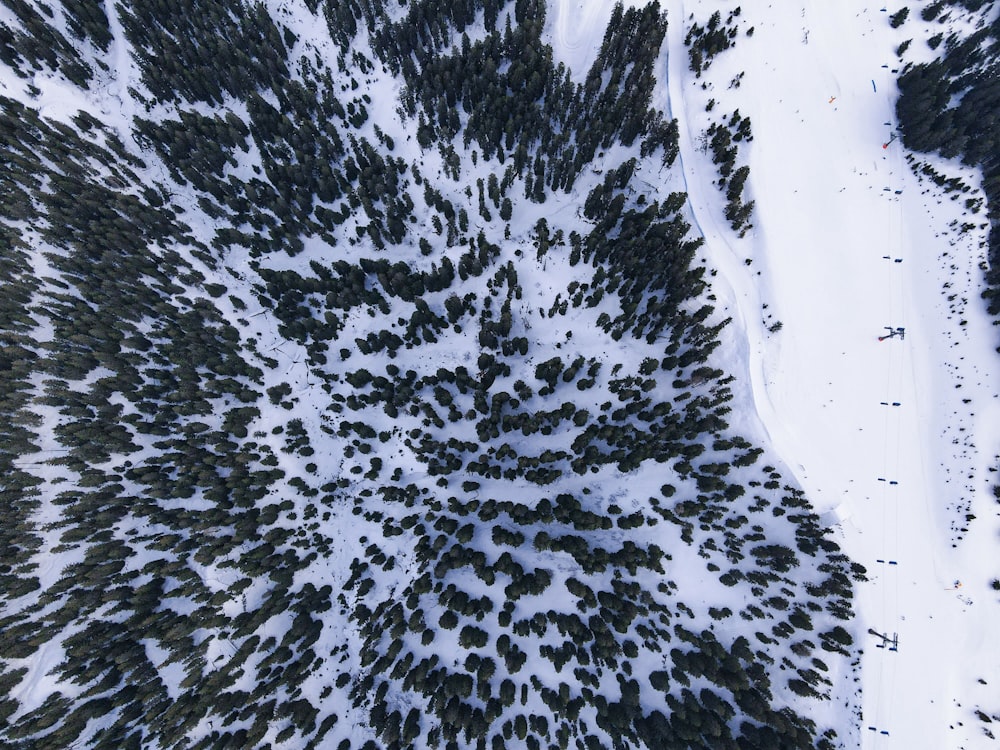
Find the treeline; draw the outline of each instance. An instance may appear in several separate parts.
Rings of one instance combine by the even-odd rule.
[[[246,119],[227,108],[210,115],[179,107],[177,119],[165,118],[157,122],[136,118],[135,135],[140,144],[157,152],[179,184],[191,184],[200,194],[199,205],[210,218],[222,220],[212,245],[218,254],[235,245],[248,247],[254,257],[281,250],[293,255],[301,251],[305,240],[317,235],[332,246],[341,225],[353,226],[357,234],[348,242],[369,241],[379,249],[400,244],[409,236],[415,204],[407,188],[411,185],[410,168],[404,160],[392,157],[393,143],[377,126],[378,147],[362,136],[343,135],[362,126],[368,120],[366,93],[342,105],[337,97],[329,69],[318,71],[305,61],[301,80],[289,79],[281,86],[245,94]],[[436,220],[457,243],[457,216],[447,202],[437,201],[435,207],[446,221]],[[252,149],[259,160],[258,177],[237,177],[239,162],[247,160]],[[413,180],[420,183],[419,173],[413,168]]]
[[[406,264],[364,260],[328,272],[266,274],[287,330],[342,321],[335,304],[366,304],[390,320],[340,350],[350,370],[325,380],[347,449],[358,514],[382,525],[382,539],[370,542],[346,586],[364,642],[361,673],[350,685],[386,748],[432,743],[544,746],[552,735],[588,748],[624,743],[748,746],[831,747],[833,737],[790,711],[774,711],[767,649],[792,642],[797,660],[786,684],[800,696],[825,696],[829,687],[816,649],[845,654],[851,635],[829,621],[850,618],[853,572],[792,488],[771,508],[779,474],[753,468],[761,450],[726,433],[730,378],[706,364],[725,322],[714,320],[711,306],[688,307],[707,289],[687,224],[679,217],[685,195],[652,202],[635,180],[635,160],[607,170],[581,207],[592,228],[584,235],[543,218],[530,234],[537,262],[556,257],[592,270],[587,283],[573,282],[543,315],[553,319],[612,300],[614,313],[594,314],[611,341],[627,337],[657,353],[633,373],[581,355],[567,342],[562,355],[537,350],[523,311],[516,264],[496,265],[483,234],[470,241],[448,289],[431,290]],[[475,43],[444,34],[452,12],[470,24],[472,15],[456,6],[406,32],[427,42],[417,52],[385,41],[383,53],[411,84],[404,97],[424,149],[441,148],[459,134],[479,158],[505,163],[504,178],[478,185],[479,214],[489,213],[518,182],[527,199],[540,202],[592,169],[597,151],[616,142],[639,143],[642,157],[662,149],[668,165],[676,152],[676,131],[647,111],[653,70],[665,26],[658,11],[615,11],[600,57],[584,86],[574,87],[540,42],[541,14],[518,2],[516,23],[488,32]],[[640,656],[679,636],[671,618],[686,605],[669,576],[669,556],[654,542],[674,535],[698,548],[722,586],[742,586],[768,604],[748,605],[738,617],[770,622],[750,671],[719,669],[725,647],[670,651],[677,676],[653,677]],[[665,484],[662,498],[633,498],[642,509],[626,514],[598,491],[559,491],[568,477],[598,474],[606,467],[632,472],[653,460],[678,477],[680,489]],[[476,367],[390,362],[404,348],[469,333],[478,337]],[[583,134],[575,119],[619,100],[619,86],[635,96],[626,124]],[[420,564],[405,589],[387,597],[381,582],[402,549],[413,548]],[[378,450],[397,439],[434,482],[400,486],[407,469]],[[806,589],[790,573],[812,557],[830,561]],[[642,709],[651,683],[669,693],[670,713]],[[692,674],[718,679],[719,692],[683,693]],[[750,519],[766,511],[768,519],[782,518],[782,544]],[[503,480],[534,487],[515,500],[492,494]],[[621,689],[613,696],[596,694],[603,670],[613,670]],[[563,585],[578,601],[571,607],[553,607],[549,594]],[[378,410],[393,418],[398,435],[373,431]],[[554,681],[528,666],[540,656],[555,667]],[[483,274],[489,295],[467,292],[467,281]],[[546,711],[526,709],[529,694],[541,697]],[[792,606],[780,590],[799,590],[802,602]],[[559,162],[563,143],[574,149],[574,162]],[[416,3],[409,14],[431,13],[431,3]],[[737,117],[732,125],[742,139],[750,128]],[[551,180],[561,163],[570,182]],[[580,572],[570,581],[554,572],[569,568]],[[736,615],[719,607],[718,619]],[[458,654],[444,664],[439,653]],[[460,203],[442,212],[460,214]]]
[[[146,0],[118,10],[156,112],[132,123],[144,155],[170,174],[164,184],[101,123],[81,113],[70,127],[3,99],[3,223],[0,377],[5,484],[0,569],[7,601],[0,624],[0,684],[9,696],[46,643],[65,653],[48,678],[74,687],[18,714],[15,700],[0,701],[0,737],[12,747],[265,747],[551,746],[832,747],[836,737],[782,704],[786,689],[813,698],[829,693],[823,652],[847,654],[852,569],[795,490],[727,425],[732,378],[710,364],[725,322],[701,299],[708,291],[679,193],[655,199],[635,175],[642,158],[674,163],[677,128],[649,107],[667,21],[658,6],[614,12],[596,64],[578,87],[542,42],[543,3],[419,0],[392,26],[380,0],[312,0],[340,52],[336,74],[317,54],[292,66],[286,58],[297,41],[259,4]],[[396,154],[394,123],[372,123],[364,79],[380,61],[399,74],[419,147],[440,152],[445,178],[430,178]],[[536,220],[527,237],[509,240],[527,200],[542,203],[584,179],[589,189],[581,210]],[[293,387],[250,331],[273,330],[279,341],[303,344],[308,385]],[[574,280],[541,308],[532,279],[550,262],[571,270]],[[696,601],[711,601],[710,617],[756,633],[721,642],[708,630],[694,632]],[[665,478],[658,497],[621,489],[621,474],[647,470]],[[67,14],[101,47],[101,8],[87,2]],[[697,590],[672,559],[690,545],[709,571]],[[247,279],[231,280],[220,260],[231,247],[249,251]],[[32,562],[41,548],[63,566],[44,589]],[[327,244],[322,253],[268,265],[267,253],[298,254],[310,237]],[[615,166],[597,162],[602,151],[623,145],[639,155]],[[578,321],[590,322],[604,349],[572,340]],[[268,328],[254,326],[239,290],[252,290]],[[473,185],[454,187],[470,163],[486,165]],[[738,613],[723,605],[738,586],[748,602]],[[188,187],[185,220],[171,196]],[[295,409],[304,386],[311,409]],[[375,49],[357,43],[364,25]]]
[[[709,68],[714,57],[732,46],[738,30],[735,20],[742,14],[739,5],[729,13],[724,22],[720,11],[715,11],[704,26],[694,22],[689,28],[684,40],[688,48],[690,70],[698,77]]]
[[[753,139],[750,119],[736,110],[730,115],[723,115],[721,119],[712,122],[702,136],[704,150],[710,152],[713,162],[718,168],[719,177],[716,183],[726,197],[724,214],[733,230],[743,236],[753,227],[750,222],[754,207],[754,200],[744,200],[750,168],[744,164],[737,167],[739,145],[743,142],[749,142]],[[723,19],[720,11],[715,11],[703,27],[697,22],[691,22],[684,40],[688,50],[691,71],[699,77],[709,68],[714,57],[735,45],[742,8],[736,7]],[[742,71],[729,82],[729,88],[739,88],[743,77]],[[713,112],[717,104],[713,97],[706,105],[706,111]],[[752,35],[752,26],[746,33]]]
[[[757,603],[740,613],[746,620],[774,620],[769,635],[758,631],[756,649],[742,636],[727,648],[708,629],[694,634],[674,619],[685,608],[670,575],[670,556],[649,541],[654,521],[640,513],[625,515],[614,505],[604,515],[590,511],[592,499],[564,494],[518,502],[449,497],[446,502],[412,485],[401,490],[382,490],[386,510],[399,520],[385,522],[385,538],[405,534],[417,537],[417,554],[427,567],[400,595],[354,611],[365,641],[362,657],[364,675],[352,688],[357,700],[368,698],[373,723],[386,747],[406,747],[425,734],[427,740],[459,741],[464,736],[484,738],[495,748],[515,740],[540,748],[546,736],[580,737],[584,747],[603,747],[610,740],[651,747],[758,747],[760,742],[782,747],[833,748],[833,732],[818,737],[815,725],[789,711],[773,709],[770,645],[791,641],[794,654],[810,659],[788,677],[788,687],[802,696],[823,697],[831,684],[819,653],[846,653],[852,637],[841,625],[817,631],[814,619],[823,619],[823,597],[837,618],[850,619],[850,587],[843,556],[838,556],[829,577],[797,603],[785,598],[795,584],[786,573],[817,552],[817,529],[803,528],[798,551],[766,541],[759,527],[741,531],[729,499],[687,504],[702,507],[702,519],[714,507],[722,511],[712,522],[741,541],[726,545],[726,554],[736,563],[744,536],[760,566],[747,572]],[[373,575],[394,561],[378,544],[371,544],[365,561],[357,561],[347,588],[363,596],[373,589]],[[665,671],[638,671],[640,650],[658,652],[672,642]],[[557,678],[538,678],[539,670],[527,668],[536,655],[553,663]],[[648,686],[663,693],[664,710],[646,710],[638,695],[651,696]],[[562,558],[573,559],[570,578],[533,561],[543,558],[560,570]],[[600,677],[604,669],[615,672],[619,687],[609,696]],[[526,710],[528,692],[541,698],[548,711],[540,714]],[[395,709],[402,704],[400,689],[421,701],[407,713]],[[593,716],[600,731],[578,734],[578,721]],[[793,491],[781,505],[790,511],[807,506]],[[613,542],[616,528],[632,530],[623,546]],[[669,521],[678,517],[654,500],[652,508]],[[702,550],[712,560],[719,550],[709,543]],[[477,585],[470,590],[462,573],[466,568]],[[554,606],[569,592],[573,606]],[[713,686],[691,694],[689,687],[707,683]],[[733,616],[730,610],[716,610],[718,620]],[[501,636],[491,643],[486,634],[500,630]],[[458,653],[446,663],[440,653]],[[609,586],[605,572],[617,571]],[[437,717],[427,732],[429,712]],[[749,585],[734,579],[725,585]]]
[[[58,71],[76,85],[86,88],[92,80],[93,70],[76,47],[68,40],[27,0],[6,0],[5,5],[19,23],[14,28],[0,21],[0,61],[22,78],[30,78],[33,72]],[[106,18],[94,2],[67,3],[70,30],[79,37],[89,35],[97,46],[104,50],[108,48],[110,37]],[[54,14],[52,9],[42,4],[41,9],[50,20]]]
[[[460,133],[467,148],[476,143],[485,159],[512,160],[504,182],[515,176],[523,179],[525,198],[543,203],[546,189],[570,191],[582,168],[592,161],[597,151],[618,140],[629,146],[643,133],[643,156],[661,151],[664,163],[671,164],[677,153],[676,127],[648,108],[654,79],[653,66],[665,32],[665,19],[656,2],[639,11],[624,12],[620,6],[614,10],[598,59],[583,85],[573,85],[563,65],[554,66],[549,48],[540,41],[545,12],[544,3],[520,0],[515,5],[515,24],[492,30],[480,41],[464,40],[461,47],[437,54],[425,49],[419,53],[397,43],[383,47],[383,59],[402,73],[409,86],[403,98],[410,115],[419,117],[421,145],[428,146],[435,140],[446,142]],[[484,11],[488,26],[497,8],[487,5]]]
[[[707,130],[706,135],[713,162],[717,165],[719,174],[718,185],[725,191],[726,203],[724,214],[734,231],[739,232],[741,237],[752,227],[750,221],[755,203],[753,200],[744,201],[744,191],[750,171],[746,164],[736,167],[739,145],[743,142],[750,142],[753,138],[750,118],[742,116],[737,109],[729,118],[712,124]]]
[[[227,95],[242,98],[263,88],[281,87],[288,78],[285,42],[293,43],[294,39],[286,29],[284,35],[272,20],[263,4],[258,2],[239,3],[234,13],[233,4],[217,0],[137,0],[119,8],[121,21],[141,71],[144,84],[157,102],[171,102],[181,99],[212,104],[223,104]]]
[[[113,39],[107,14],[102,0],[60,0],[66,14],[68,26],[72,35],[76,38],[82,40],[88,40],[101,51],[107,52]]]
[[[226,289],[209,283],[191,259],[212,256],[188,231],[158,185],[144,185],[136,170],[143,168],[110,131],[83,113],[71,125],[50,121],[12,100],[1,99],[4,200],[0,210],[3,228],[2,387],[4,496],[0,537],[4,604],[0,650],[7,660],[33,660],[44,646],[59,643],[65,655],[49,677],[77,684],[84,695],[73,701],[58,693],[12,720],[17,704],[11,699],[0,704],[0,735],[9,747],[67,747],[85,737],[94,747],[172,746],[207,717],[239,719],[241,727],[216,735],[216,741],[255,746],[279,718],[293,717],[288,733],[316,734],[316,709],[291,696],[310,673],[309,646],[320,637],[314,616],[330,607],[329,594],[292,585],[304,559],[291,548],[292,532],[275,524],[292,506],[264,500],[283,474],[268,446],[248,440],[248,426],[257,415],[262,372],[244,358],[238,332],[211,300]],[[182,668],[183,691],[172,696],[163,682],[162,664],[152,660],[145,644],[153,643]],[[46,555],[56,563],[72,559],[48,586],[40,589],[33,556],[41,551],[44,534]],[[258,631],[271,617],[295,617],[281,642],[263,643]],[[205,565],[231,566],[239,574],[222,590],[205,580]],[[230,641],[233,651],[210,669],[208,632]],[[5,661],[0,676],[7,696],[26,671]],[[245,589],[266,579],[268,592],[248,601]],[[244,693],[232,687],[246,673],[256,687]],[[233,618],[225,607],[242,600],[242,614]]]
[[[948,158],[960,157],[966,164],[978,166],[983,172],[983,189],[987,197],[987,217],[990,223],[989,244],[989,269],[986,275],[987,289],[983,292],[991,315],[1000,315],[1000,234],[996,230],[1000,214],[1000,126],[995,114],[1000,108],[1000,21],[995,20],[964,38],[950,37],[939,58],[929,63],[906,66],[899,78],[900,97],[897,103],[897,115],[905,146],[915,151],[936,152]],[[926,20],[933,20],[948,7],[949,3],[935,2],[921,13]],[[957,3],[974,11],[983,5],[978,1]]]

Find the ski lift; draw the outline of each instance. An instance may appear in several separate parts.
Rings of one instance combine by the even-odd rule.
[[[901,340],[905,338],[905,329],[902,327],[896,327],[886,326],[885,329],[889,332],[885,335],[877,337],[879,342],[893,338],[898,336]]]
[[[890,651],[898,651],[898,633],[893,633],[891,637],[887,634],[880,633],[872,628],[869,628],[868,632],[878,638],[882,639],[882,643],[876,644],[876,648],[884,648]]]

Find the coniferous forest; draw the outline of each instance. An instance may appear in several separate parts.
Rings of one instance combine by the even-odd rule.
[[[939,57],[931,62],[906,66],[899,78],[900,95],[897,112],[905,146],[915,151],[938,153],[948,158],[960,157],[963,162],[982,169],[982,189],[987,198],[986,217],[989,223],[989,268],[986,278],[988,286],[983,293],[991,315],[1000,315],[1000,236],[996,229],[1000,214],[1000,122],[997,117],[1000,106],[1000,20],[995,20],[964,36],[953,32],[945,38],[943,32],[932,38]],[[987,5],[986,0],[937,0],[921,11],[922,20],[930,22],[946,23],[952,14],[965,10],[978,11]],[[979,207],[970,199],[965,203],[971,212],[978,213]],[[957,184],[948,186],[967,193],[968,186]],[[930,174],[940,185],[947,182],[943,176]]]
[[[652,103],[666,76],[663,44],[670,19],[657,4],[614,11],[592,69],[568,71],[544,40],[544,0],[302,0],[290,3],[221,0],[3,1],[0,56],[9,85],[0,98],[0,411],[0,744],[12,748],[704,748],[834,748],[839,738],[819,717],[833,685],[857,664],[851,589],[864,570],[848,561],[768,451],[729,425],[735,379],[718,364],[729,320],[716,307],[678,169],[678,125]],[[712,139],[738,230],[750,219],[727,127]],[[961,109],[953,116],[967,158],[992,166],[990,145]],[[693,66],[726,51],[713,24],[688,34]],[[947,76],[948,58],[927,74],[932,87],[965,86]],[[728,124],[749,141],[750,122],[735,112]],[[985,75],[965,98],[991,96]]]

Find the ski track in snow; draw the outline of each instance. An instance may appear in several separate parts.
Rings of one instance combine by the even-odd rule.
[[[574,82],[584,82],[587,74],[597,57],[606,27],[614,6],[612,2],[596,2],[592,0],[557,0],[549,5],[547,9],[546,24],[553,48],[558,51],[558,60],[566,64]]]
[[[990,326],[973,287],[965,316],[977,337],[963,334],[941,303],[941,285],[953,276],[939,258],[942,241],[935,236],[959,212],[957,205],[933,206],[907,165],[899,142],[882,147],[894,125],[895,83],[889,65],[897,40],[879,8],[861,9],[832,4],[790,7],[746,21],[756,25],[754,38],[739,37],[736,52],[722,53],[702,80],[725,81],[722,62],[746,73],[743,92],[705,92],[688,70],[681,23],[698,4],[672,0],[670,9],[672,115],[681,118],[681,147],[691,204],[708,246],[710,260],[725,280],[719,292],[736,304],[732,314],[747,338],[748,366],[757,411],[774,446],[792,468],[820,514],[852,521],[840,524],[840,542],[850,556],[867,567],[870,581],[858,587],[858,636],[862,650],[862,717],[854,730],[841,718],[840,740],[867,748],[976,747],[989,740],[973,715],[979,700],[995,712],[995,698],[979,680],[997,674],[997,656],[983,640],[997,609],[987,583],[996,570],[982,565],[998,555],[988,529],[979,528],[953,550],[954,505],[972,501],[973,513],[990,503],[986,475],[997,443],[994,394],[981,382],[968,382],[962,395],[978,405],[976,422],[955,427],[958,381],[996,368]],[[752,120],[755,140],[748,148],[757,227],[747,240],[738,240],[723,220],[711,160],[696,149],[693,138],[705,128],[704,104],[713,94],[727,113],[736,103]],[[987,449],[971,463],[952,453],[950,433],[978,428],[970,441]],[[773,337],[764,333],[762,296],[785,327]],[[906,327],[906,339],[876,340],[885,325]],[[957,504],[949,482],[978,476]],[[898,637],[898,652],[885,648],[867,629]],[[839,685],[834,697],[852,692],[851,685]]]

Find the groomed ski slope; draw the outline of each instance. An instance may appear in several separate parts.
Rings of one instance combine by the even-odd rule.
[[[893,30],[881,5],[796,2],[742,8],[754,36],[739,35],[735,49],[720,54],[700,79],[690,71],[683,42],[690,13],[700,22],[724,4],[669,0],[669,113],[680,121],[681,153],[694,217],[706,239],[708,263],[718,271],[712,288],[734,319],[738,357],[728,370],[749,379],[760,425],[850,556],[868,569],[868,582],[858,586],[858,632],[862,654],[859,685],[847,674],[835,688],[831,719],[847,748],[992,748],[996,743],[977,711],[995,715],[1000,707],[1000,650],[995,644],[999,597],[989,584],[999,573],[996,505],[991,494],[1000,436],[995,380],[997,335],[980,301],[983,228],[959,235],[948,224],[983,220],[963,213],[965,194],[958,201],[914,174],[898,139],[883,148],[894,129],[896,48],[915,28]],[[739,239],[726,222],[714,167],[698,140],[709,123],[704,107],[711,97],[725,113],[737,108],[753,122],[754,143],[742,147],[756,209],[751,232]],[[594,2],[558,0],[551,9],[550,27],[558,58],[578,72],[598,49],[606,18]],[[976,176],[955,166],[919,156],[949,176],[958,174],[975,187]],[[877,341],[886,326],[905,327],[905,337]],[[898,651],[867,630],[898,637]],[[727,85],[740,71],[746,73],[738,89]],[[767,327],[779,319],[784,327],[774,334]]]

